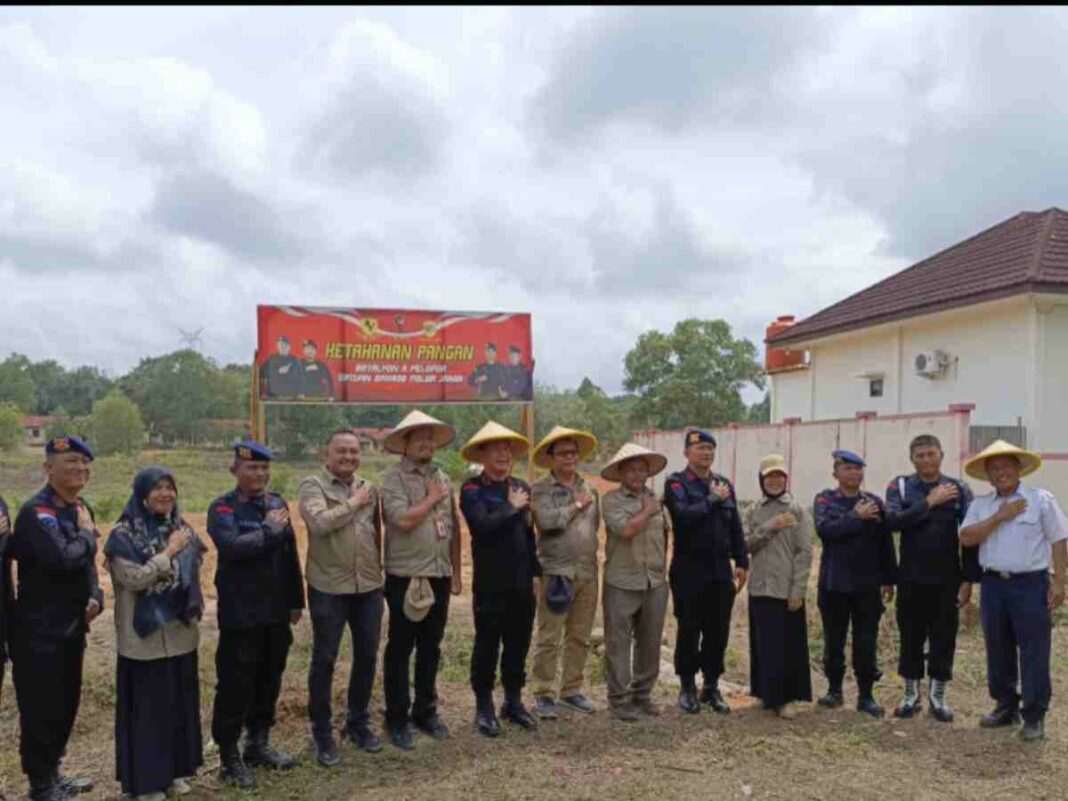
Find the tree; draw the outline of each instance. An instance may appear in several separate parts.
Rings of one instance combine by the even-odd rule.
[[[134,401],[143,414],[151,436],[166,444],[195,444],[208,436],[208,421],[212,411],[232,411],[213,394],[219,387],[215,374],[219,371],[214,363],[195,351],[186,349],[158,357],[142,359],[138,366],[120,380],[120,387],[126,395]]]
[[[46,428],[46,436],[50,439],[63,436],[80,435],[80,430],[75,424],[72,417],[64,407],[59,407],[53,411],[53,421]]]
[[[0,451],[11,452],[18,450],[24,441],[25,435],[22,423],[22,415],[19,409],[15,404],[8,402],[0,403]]]
[[[764,398],[759,402],[748,407],[746,418],[747,422],[753,424],[762,424],[770,422],[770,394],[765,393]]]
[[[145,440],[145,430],[140,411],[130,399],[117,390],[113,391],[95,403],[86,425],[87,431],[95,450],[102,455],[121,453],[126,454],[139,453]]]
[[[6,359],[0,363],[0,403],[8,402],[14,404],[20,411],[29,412],[34,408],[35,398],[35,385],[30,373],[30,360],[25,356],[13,353]]]
[[[641,334],[634,348],[625,355],[625,389],[639,394],[633,410],[637,421],[662,429],[670,429],[693,425],[711,427],[745,419],[747,411],[740,391],[747,383],[763,389],[766,383],[755,345],[747,339],[735,339],[726,321],[690,319],[678,322],[671,333],[649,331]]]

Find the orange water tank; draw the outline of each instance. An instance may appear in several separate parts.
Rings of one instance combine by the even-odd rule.
[[[768,344],[766,348],[765,368],[767,373],[771,373],[800,368],[807,366],[807,355],[805,350],[792,350],[788,347],[780,348],[775,348]],[[766,328],[766,341],[795,325],[795,317],[791,315],[785,315],[779,317]]]

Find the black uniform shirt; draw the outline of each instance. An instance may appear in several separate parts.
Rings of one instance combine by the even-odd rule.
[[[103,609],[104,596],[99,584],[95,560],[99,535],[95,529],[79,529],[76,505],[65,504],[47,484],[20,509],[8,546],[8,558],[18,562],[18,592],[11,619],[13,635],[42,639],[68,639],[84,636],[87,629],[85,614],[90,599],[96,599]]]
[[[257,497],[246,496],[236,489],[212,502],[208,515],[208,531],[218,551],[215,583],[217,590],[219,627],[226,629],[245,629],[288,622],[291,611],[305,607],[303,580],[292,526],[277,527],[267,523],[265,518],[269,511],[287,508],[281,495],[269,492]]]
[[[530,493],[530,487],[521,480],[511,477],[501,481],[493,481],[486,474],[466,482],[461,487],[460,507],[470,531],[474,570],[473,589],[475,593],[514,589],[531,590],[533,577],[542,575],[537,557],[535,532],[529,507],[518,510],[508,502],[508,493],[510,485]]]
[[[837,488],[823,490],[815,497],[814,514],[816,532],[822,542],[819,581],[819,588],[840,592],[853,592],[896,583],[896,559],[890,528],[887,527],[885,505],[878,496],[864,491],[851,498]],[[862,499],[873,501],[880,508],[880,518],[864,521],[852,510]]]
[[[724,500],[710,490],[709,482],[688,469],[668,475],[665,483],[664,504],[670,516],[674,533],[674,546],[670,572],[671,584],[683,589],[709,581],[724,582],[732,580],[731,558],[736,566],[748,569],[749,563],[742,525],[733,488],[726,478],[713,474],[714,478],[728,486],[731,494]]]

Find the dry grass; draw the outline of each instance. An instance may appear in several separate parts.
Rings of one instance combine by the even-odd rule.
[[[257,798],[281,799],[527,799],[762,798],[772,799],[887,798],[1061,798],[1068,774],[1062,755],[1068,745],[1068,715],[1057,697],[1048,719],[1048,742],[1024,746],[1008,732],[979,731],[977,717],[988,711],[982,638],[973,624],[962,629],[950,699],[958,713],[958,722],[946,727],[925,716],[911,721],[869,721],[848,707],[833,712],[806,707],[794,722],[782,722],[752,704],[743,691],[749,680],[745,598],[737,601],[725,683],[738,689],[728,697],[735,711],[729,716],[685,716],[674,709],[675,688],[663,680],[657,690],[665,713],[658,719],[625,725],[608,717],[599,654],[589,660],[590,693],[600,710],[590,717],[565,715],[530,735],[508,726],[500,739],[488,742],[473,731],[473,698],[466,682],[472,634],[470,596],[454,597],[439,683],[443,717],[453,730],[452,740],[439,744],[418,734],[416,751],[404,754],[390,747],[374,756],[343,747],[343,765],[329,772],[316,766],[307,734],[306,679],[310,650],[310,624],[306,619],[299,624],[284,683],[275,740],[302,758],[298,769],[283,775],[260,774]],[[94,625],[87,655],[81,711],[68,751],[67,769],[94,776],[99,786],[86,800],[119,798],[113,767],[114,654],[110,610]],[[0,788],[11,799],[25,787],[18,768],[15,696],[7,679],[0,711]],[[883,620],[880,649],[885,674],[880,690],[884,705],[892,706],[900,693],[896,672],[896,632],[891,609]],[[204,624],[200,657],[203,720],[207,734],[214,684],[215,625],[212,605]],[[217,754],[210,747],[192,799],[245,797],[216,783]],[[808,603],[815,691],[825,687],[818,669],[820,628],[812,589]],[[1061,631],[1055,632],[1054,693],[1059,696],[1068,674]],[[342,715],[349,646],[346,642],[335,680],[335,712]],[[375,724],[380,727],[383,702],[379,674],[371,706]],[[669,615],[665,644],[673,643],[674,625]],[[466,586],[470,586],[470,558],[465,556]],[[210,561],[204,579],[209,585],[215,568]],[[190,520],[203,532],[202,514]]]

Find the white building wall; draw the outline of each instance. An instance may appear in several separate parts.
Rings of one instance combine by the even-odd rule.
[[[1036,407],[1036,420],[1033,437],[1029,436],[1029,444],[1045,451],[1068,453],[1068,416],[1064,413],[1068,402],[1068,305],[1058,305],[1051,301],[1040,301],[1038,307],[1039,348],[1040,358],[1036,372],[1038,384],[1038,401]]]

